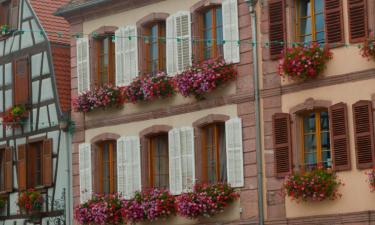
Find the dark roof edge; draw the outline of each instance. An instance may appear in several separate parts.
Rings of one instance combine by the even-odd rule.
[[[94,7],[104,3],[110,2],[112,0],[92,0],[90,1],[78,4],[69,4],[65,6],[58,8],[56,12],[53,14],[56,16],[63,16],[67,14],[73,13],[77,11],[84,10],[88,8]]]

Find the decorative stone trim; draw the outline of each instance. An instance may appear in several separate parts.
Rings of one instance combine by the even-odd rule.
[[[100,36],[106,35],[110,35],[114,33],[118,28],[117,26],[103,26],[99,28],[92,32],[93,33],[95,33]],[[90,36],[91,37],[93,37],[91,33]]]
[[[137,27],[143,27],[149,25],[151,23],[164,21],[168,18],[169,14],[167,13],[151,13],[146,16],[142,18],[136,23]]]
[[[302,113],[306,111],[312,110],[320,108],[327,108],[331,106],[332,104],[332,102],[331,101],[321,100],[315,100],[312,98],[307,98],[304,103],[299,104],[291,108],[290,111],[291,114],[297,114]]]
[[[90,142],[90,143],[94,144],[99,142],[112,140],[116,140],[120,138],[120,135],[112,133],[105,133],[98,135],[92,138]]]
[[[143,130],[139,133],[141,137],[148,137],[161,133],[168,133],[172,128],[171,126],[165,125],[154,125],[150,127]]]
[[[193,127],[195,127],[200,128],[212,123],[223,122],[224,122],[230,119],[230,117],[226,115],[218,114],[211,114],[193,122]]]
[[[209,7],[220,5],[222,4],[222,0],[200,0],[191,7],[190,10],[193,13],[199,11],[200,11]]]

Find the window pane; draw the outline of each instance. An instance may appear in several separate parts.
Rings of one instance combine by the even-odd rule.
[[[300,3],[300,7],[299,12],[300,12],[299,16],[302,17],[312,16],[311,15],[311,4],[310,0],[301,0]]]
[[[152,153],[153,157],[153,173],[154,187],[157,188],[161,188],[165,189],[169,187],[169,170],[168,149],[168,136],[166,135],[159,135],[161,136],[154,137],[152,141],[153,143]]]
[[[305,152],[311,152],[316,151],[316,137],[313,133],[312,135],[305,135],[304,140],[304,146]]]
[[[316,15],[315,19],[316,27],[315,25],[316,31],[323,31],[324,29],[324,16],[323,14],[319,14],[317,15]]]
[[[309,17],[307,18],[301,19],[300,35],[308,35],[312,33],[311,30],[311,17]]]
[[[305,135],[307,133],[315,133],[315,113],[310,113],[309,115],[304,118],[304,131]]]
[[[332,165],[331,151],[330,150],[326,150],[322,152],[322,156],[323,166],[327,168],[327,167],[331,167]]]
[[[222,11],[221,7],[217,7],[219,8],[216,8],[216,26],[222,26]]]
[[[330,137],[328,132],[325,132],[321,133],[321,145],[323,146],[321,146],[323,150],[331,149],[330,148]]]
[[[107,193],[107,195],[110,191],[110,184],[109,179],[110,181],[109,166],[109,149],[107,144],[104,144],[103,147],[103,169],[102,173],[103,179],[103,193]]]
[[[316,41],[320,43],[324,43],[325,41],[325,33],[323,32],[318,32],[316,35]]]
[[[314,3],[314,7],[316,15],[318,13],[319,13],[323,12],[324,2],[323,0],[315,0]]]
[[[329,123],[328,116],[328,112],[325,111],[320,113],[321,130],[324,131],[329,130]]]

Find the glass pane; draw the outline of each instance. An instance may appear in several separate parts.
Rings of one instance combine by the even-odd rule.
[[[304,131],[305,135],[307,133],[315,133],[315,113],[310,113],[308,116],[304,117]]]
[[[305,135],[304,138],[304,145],[305,153],[310,152],[316,151],[316,137],[313,133],[312,135]]]
[[[320,43],[324,43],[325,41],[325,33],[323,32],[318,32],[316,35],[316,41]]]
[[[324,6],[324,1],[322,0],[315,0],[314,3],[315,14],[323,12]]]
[[[326,150],[330,149],[330,139],[329,132],[325,132],[321,133],[321,146],[323,150]]]
[[[310,0],[301,0],[300,3],[299,14],[300,12],[299,16],[301,17],[304,17],[311,16],[311,4]]]
[[[306,18],[302,19],[301,18],[300,34],[301,35],[308,35],[312,33],[311,30],[311,17]]]
[[[317,162],[316,156],[316,152],[311,152],[313,153],[305,153],[305,164],[307,167],[308,169],[311,166],[315,165]]]
[[[323,166],[326,167],[331,167],[332,161],[331,155],[331,151],[329,150],[325,151],[323,151],[322,154]]]
[[[103,178],[103,193],[109,193],[110,189],[109,178],[109,151],[108,146],[109,145],[105,144],[103,146],[103,172],[102,170]]]
[[[207,164],[207,182],[210,183],[214,183],[217,181],[216,166],[216,162],[217,162],[215,149],[214,136],[214,130],[213,126],[210,126],[205,129],[206,135],[206,144]]]
[[[221,7],[217,7],[219,8],[216,8],[216,26],[222,26],[222,11]]]
[[[169,185],[169,174],[168,147],[168,138],[166,135],[163,135],[153,138],[153,169],[154,187],[166,189]]]
[[[321,112],[320,115],[321,129],[322,131],[326,131],[329,130],[329,125],[328,112],[324,111],[325,112]]]
[[[316,26],[316,31],[323,31],[324,29],[324,15],[322,14],[318,14],[317,16],[316,14],[315,21],[316,25],[315,28]]]
[[[204,25],[205,29],[213,28],[212,27],[212,10],[208,10],[204,15]]]

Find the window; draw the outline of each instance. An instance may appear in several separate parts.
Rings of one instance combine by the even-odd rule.
[[[324,6],[324,0],[296,0],[296,37],[297,41],[308,43],[309,42],[314,41],[322,43],[325,41],[325,29]]]
[[[332,166],[332,160],[331,156],[329,123],[328,112],[325,110],[318,110],[311,112],[307,113],[303,116],[302,125],[303,132],[302,130],[303,161],[306,169],[311,169],[317,166],[317,165],[321,165],[327,168]]]
[[[40,186],[42,186],[42,154],[43,142],[37,142],[29,144],[29,148],[27,150],[27,188],[32,188]]]
[[[151,74],[155,74],[160,71],[165,71],[166,65],[166,56],[165,41],[166,31],[165,22],[158,22],[150,26],[146,32],[149,37],[146,41],[146,55],[147,67],[146,72]]]
[[[108,35],[109,36],[104,36],[103,38],[99,38],[96,40],[97,48],[97,63],[98,67],[97,74],[97,84],[98,86],[102,86],[105,84],[115,84],[115,46],[112,40],[112,37]]]
[[[10,1],[5,1],[1,3],[0,4],[0,25],[10,25]]]
[[[162,134],[158,135],[149,138],[149,152],[148,156],[149,174],[149,183],[150,187],[166,189],[169,187],[169,171],[168,148],[168,134]]]
[[[115,193],[117,190],[117,179],[116,150],[116,141],[105,141],[98,144],[97,157],[98,162],[97,163],[98,179],[99,177],[98,188],[98,193],[106,194]]]
[[[214,123],[216,124],[211,124],[202,128],[202,181],[205,183],[209,183],[226,182],[227,178],[227,166],[225,142],[225,127],[224,123]]]
[[[28,57],[25,57],[18,59],[14,62],[15,64],[14,69],[15,67],[14,74],[14,90],[18,90],[13,92],[14,98],[14,105],[23,104],[27,104],[29,103],[30,95],[30,87],[29,66],[29,61]]]
[[[218,57],[223,55],[223,30],[222,15],[222,11],[221,6],[217,6],[219,7],[214,7],[207,10],[203,12],[203,40],[203,55],[205,60]]]

